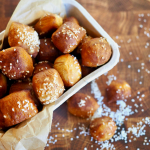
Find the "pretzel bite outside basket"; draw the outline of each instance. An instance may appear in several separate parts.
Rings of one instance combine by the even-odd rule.
[[[32,76],[33,68],[33,62],[31,57],[23,48],[19,47],[13,47],[0,51],[0,69],[1,69],[3,74],[7,76],[10,79],[15,79],[15,80],[19,79],[23,79],[28,78]]]
[[[34,75],[40,72],[48,69],[53,68],[53,64],[47,61],[40,61],[40,63],[39,61],[37,65],[36,63],[33,71],[33,75]]]
[[[46,104],[47,104],[51,103],[55,101],[63,94],[64,90],[64,85],[62,80],[59,74],[56,70],[51,68],[52,69],[45,70],[34,75],[32,81],[33,85],[33,89],[35,93],[41,102],[41,103],[45,105]]]
[[[63,20],[59,15],[50,13],[51,14],[46,14],[41,18],[40,19],[36,24],[34,27],[36,31],[37,31],[40,36],[44,36],[48,34],[49,33],[50,33],[54,32],[57,28],[61,26],[63,22]]]
[[[27,119],[32,117],[36,114],[38,113],[38,109],[37,109],[35,104],[31,96],[30,91],[26,90],[23,91],[15,92],[5,97],[0,100],[0,112],[2,113],[3,117],[3,119],[5,127],[9,127],[19,123]]]
[[[110,103],[114,102],[118,100],[123,100],[127,98],[131,95],[131,88],[129,84],[125,81],[120,79],[116,79],[118,80],[113,80],[110,84],[106,89],[107,99],[108,97],[108,103]]]
[[[84,118],[88,118],[92,116],[93,116],[94,112],[98,109],[99,106],[94,98],[86,94],[81,93],[78,93],[74,94],[70,99],[69,97],[68,104],[68,111],[72,114],[76,116]]]
[[[7,80],[5,76],[0,72],[0,98],[1,98],[6,94],[7,90]]]
[[[51,39],[52,38],[46,38],[48,39],[44,38],[46,39],[40,39],[40,48],[39,52],[37,56],[38,61],[48,61],[53,63],[55,59],[59,56],[60,56],[61,52],[55,47]]]
[[[77,19],[75,17],[71,16],[72,17],[66,17],[63,21],[63,23],[68,22],[73,22],[79,25],[79,23]]]
[[[31,27],[30,26],[15,22],[13,22],[10,27],[8,35],[8,40],[9,44],[11,47],[18,46],[24,48],[27,52],[29,54],[35,58],[37,55],[39,51],[39,46],[40,42],[37,32]]]
[[[32,83],[30,80],[22,81],[23,80],[18,80],[18,82],[12,84],[9,90],[9,94],[20,91],[25,90],[29,90],[31,94],[32,98],[35,103],[37,107],[37,108],[41,109],[40,108],[41,105],[39,100],[37,99],[33,90]]]
[[[79,63],[77,59],[75,59],[77,58],[69,54],[64,54],[66,55],[62,55],[57,58],[54,63],[54,67],[59,73],[63,81],[65,86],[68,87],[70,87],[74,85],[74,84],[80,80],[82,72],[81,74],[81,68]]]
[[[110,58],[112,54],[111,46],[109,44],[106,39],[101,37],[102,38],[93,38],[90,40],[82,44],[81,56],[82,60],[82,65],[89,67],[96,67],[104,64],[109,61]]]
[[[69,53],[73,51],[78,45],[84,37],[86,34],[86,32],[84,28],[79,26],[79,25],[73,22],[67,22],[65,23],[56,30],[52,35],[52,40],[54,44],[61,52],[65,53]]]
[[[108,140],[114,135],[117,128],[116,124],[115,123],[112,119],[113,118],[111,118],[107,116],[103,116],[105,117],[96,118],[91,121],[90,126],[90,132],[92,137],[96,140],[100,142],[103,141]]]

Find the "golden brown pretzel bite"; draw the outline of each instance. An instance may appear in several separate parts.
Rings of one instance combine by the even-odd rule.
[[[7,90],[7,80],[5,76],[0,72],[0,98],[1,98],[6,94]]]
[[[85,43],[92,39],[92,38],[93,37],[89,36],[86,35],[82,40],[77,47],[72,53],[74,55],[78,57],[81,57],[81,51],[83,43]]]
[[[64,91],[64,85],[62,80],[58,72],[54,69],[47,69],[49,70],[45,70],[34,75],[32,81],[33,85],[33,89],[35,93],[41,102],[41,103],[45,105],[46,104],[47,104],[51,103],[55,101],[61,96]]]
[[[77,53],[81,53],[82,47],[83,44],[91,40],[92,38],[93,37],[89,36],[86,35],[82,40],[78,46],[77,49]]]
[[[37,56],[37,59],[40,61],[48,61],[53,63],[56,58],[62,53],[56,48],[51,40],[51,38],[46,38],[48,39],[40,39],[40,48],[39,52]]]
[[[2,112],[0,110],[0,129],[4,129],[5,128],[4,119]]]
[[[112,119],[112,118],[105,116],[100,118],[95,118],[95,119],[91,121],[90,126],[90,132],[92,137],[96,140],[100,142],[103,141],[108,140],[114,135],[117,128],[116,124],[115,123]]]
[[[105,38],[94,38],[82,44],[81,53],[82,61],[82,65],[89,67],[95,67],[105,64],[110,58],[112,54],[111,46],[109,44],[106,40]]]
[[[47,61],[42,61],[38,62],[38,64],[36,64],[33,71],[33,75],[34,75],[40,72],[48,69],[53,67],[53,64]]]
[[[23,91],[15,92],[5,97],[0,100],[0,110],[3,116],[5,126],[8,127],[19,123],[27,119],[33,117],[36,113],[37,115],[38,111],[33,100],[32,99],[30,92],[31,91],[25,90]]]
[[[35,58],[37,55],[39,51],[39,46],[40,42],[37,32],[31,27],[20,23],[14,22],[13,22],[10,27],[8,35],[8,40],[9,44],[11,47],[18,46],[24,48],[27,52],[29,54]]]
[[[108,103],[114,102],[118,100],[123,100],[127,98],[131,95],[131,88],[129,84],[125,81],[120,79],[116,79],[118,80],[113,80],[110,84],[106,89],[107,96],[108,100]]]
[[[54,31],[59,27],[62,25],[63,21],[63,19],[59,16],[56,14],[54,14],[50,13],[52,14],[47,14],[40,19],[36,24],[34,27],[35,29],[38,33],[38,34],[43,36],[49,33],[49,32],[53,32]]]
[[[82,75],[82,77],[84,77],[88,75],[95,70],[97,69],[93,67],[88,67],[81,65]]]
[[[71,16],[73,17],[68,17],[63,20],[63,23],[68,22],[73,22],[79,25],[79,22],[78,21],[75,17]]]
[[[30,81],[26,81],[18,80],[18,82],[12,84],[9,90],[9,94],[23,90],[32,90],[32,82]]]
[[[84,37],[86,34],[86,32],[84,28],[79,26],[79,25],[73,22],[67,22],[65,23],[52,34],[52,40],[54,44],[61,52],[65,53],[69,53],[73,51]]]
[[[69,54],[64,54],[66,55],[62,55],[57,58],[54,63],[54,67],[59,73],[63,81],[65,86],[68,87],[72,86],[77,82],[80,80],[81,76],[81,68],[79,63],[77,59],[75,59],[77,58]]]
[[[0,51],[0,67],[3,73],[4,74],[10,79],[22,79],[27,78],[32,76],[33,68],[33,62],[31,57],[23,48],[19,47],[13,47]]]
[[[12,84],[9,91],[9,94],[20,91],[25,90],[29,90],[31,93],[32,98],[34,101],[38,109],[40,107],[40,103],[38,99],[37,99],[33,90],[32,83],[31,81],[19,81],[17,82]]]
[[[72,114],[76,116],[84,118],[88,118],[92,116],[93,116],[94,112],[98,109],[99,106],[94,98],[86,94],[81,93],[78,93],[74,94],[70,99],[69,97],[68,104],[68,111]]]

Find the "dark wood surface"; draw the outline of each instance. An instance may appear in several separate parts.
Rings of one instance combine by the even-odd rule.
[[[132,89],[132,96],[128,99],[127,104],[132,106],[134,111],[136,108],[134,105],[135,103],[139,105],[138,112],[128,117],[129,119],[124,122],[123,126],[126,130],[133,125],[135,125],[144,118],[150,116],[150,45],[150,0],[94,0],[90,1],[84,0],[77,0],[95,19],[113,39],[117,42],[120,47],[120,62],[110,71],[109,71],[107,76],[103,75],[96,80],[97,83],[101,92],[104,97],[104,101],[106,101],[106,93],[105,93],[107,77],[109,75],[114,75],[118,78],[126,80],[130,85]],[[65,103],[54,111],[52,127],[51,131],[48,138],[48,143],[45,150],[80,150],[85,148],[85,147],[89,150],[100,149],[100,145],[91,140],[90,135],[81,134],[81,127],[85,127],[88,132],[89,120],[77,118],[67,112],[67,104]],[[137,150],[138,147],[141,150],[150,150],[150,144],[148,145],[150,138],[150,133],[149,126],[144,127],[146,131],[146,135],[140,137],[135,139],[128,135],[128,143],[121,141],[113,142],[114,146],[117,150],[123,149]],[[4,30],[8,22],[10,17],[14,10],[19,0],[0,0],[0,31]],[[90,83],[79,91],[91,95],[91,88]],[[147,141],[144,146],[144,140],[147,139]],[[135,102],[132,102],[131,99],[135,99]],[[139,102],[139,97],[143,99]],[[113,109],[114,105],[109,107]],[[144,93],[145,97],[141,97]],[[51,140],[54,143],[50,143]],[[143,62],[144,66],[142,67]]]

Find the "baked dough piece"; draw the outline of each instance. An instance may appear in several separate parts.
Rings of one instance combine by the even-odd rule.
[[[52,38],[46,38],[48,39],[44,38],[46,39],[40,39],[40,48],[39,52],[37,56],[37,59],[40,61],[48,61],[53,63],[58,56],[60,56],[61,52],[55,47],[51,39]]]
[[[63,94],[64,90],[64,85],[62,80],[58,72],[54,69],[47,69],[49,70],[45,70],[34,75],[32,81],[33,85],[33,89],[35,93],[41,102],[41,103],[45,105],[46,104],[47,104],[51,103],[55,101]]]
[[[38,61],[38,65],[37,63],[34,68],[33,75],[34,75],[40,72],[48,69],[53,67],[53,64],[49,63],[51,62],[45,61],[40,61],[39,63]]]
[[[2,112],[0,110],[0,129],[5,129],[4,118]]]
[[[82,77],[84,77],[88,75],[95,70],[97,69],[93,67],[88,67],[81,65],[82,75]]]
[[[23,48],[19,47],[13,47],[0,51],[0,68],[5,75],[10,79],[23,79],[28,78],[32,76],[33,68],[33,62],[31,57]]]
[[[40,36],[44,36],[48,34],[50,32],[52,33],[54,31],[59,27],[62,25],[63,21],[63,20],[59,15],[50,13],[51,14],[45,14],[45,16],[44,16],[38,21],[34,27],[36,31],[37,31]]]
[[[93,37],[89,36],[86,35],[82,40],[78,46],[76,50],[77,54],[81,54],[82,46],[83,44],[91,40],[92,38]]]
[[[68,104],[68,111],[72,114],[76,116],[84,118],[88,118],[92,116],[93,116],[94,112],[98,109],[99,106],[94,98],[86,94],[81,93],[78,93],[74,94],[70,99],[69,97]]]
[[[78,21],[75,17],[71,16],[73,17],[68,17],[63,20],[63,23],[68,22],[73,22],[79,25],[79,22]]]
[[[106,40],[107,39],[100,37],[102,38],[93,38],[90,40],[82,44],[81,56],[82,60],[82,65],[89,67],[96,67],[104,64],[109,61],[110,58],[112,54],[111,46],[109,44]]]
[[[131,88],[129,84],[125,81],[120,79],[116,79],[118,80],[113,80],[110,84],[106,89],[107,99],[108,97],[108,103],[110,103],[114,102],[118,100],[123,100],[128,98],[131,94]]]
[[[81,76],[81,68],[79,63],[77,59],[75,59],[77,58],[69,54],[64,54],[66,55],[62,55],[57,58],[54,63],[54,67],[59,73],[63,81],[65,86],[67,87],[71,87],[72,86],[77,82],[80,80]]]
[[[37,55],[39,51],[39,46],[40,42],[37,32],[31,27],[30,26],[15,22],[13,22],[10,27],[8,35],[8,40],[9,44],[11,47],[18,46],[24,48],[27,52],[29,54],[35,58]]]
[[[0,72],[0,98],[1,98],[6,94],[7,90],[7,80],[5,76]]]
[[[20,81],[20,80],[17,82],[12,84],[9,91],[9,94],[20,91],[25,90],[29,90],[31,94],[32,98],[36,105],[39,110],[41,105],[40,103],[38,99],[37,99],[33,90],[32,83],[32,82],[28,80],[24,81]]]
[[[112,118],[105,116],[100,118],[95,118],[95,119],[91,121],[90,126],[90,132],[92,137],[96,140],[100,142],[103,141],[108,140],[114,135],[117,128],[116,124],[115,123],[112,119]]]
[[[0,100],[0,110],[1,114],[2,114],[5,127],[9,127],[19,123],[27,119],[33,117],[36,113],[37,115],[38,111],[33,100],[32,99],[30,92],[31,91],[25,90],[23,91],[21,91],[10,94],[9,95],[5,97]],[[2,120],[2,119],[0,119],[1,122]]]
[[[84,28],[79,26],[77,23],[71,22],[67,22],[65,23],[52,34],[52,40],[54,44],[61,52],[65,53],[69,53],[73,51],[78,45],[82,39],[83,39],[86,34],[86,32]]]

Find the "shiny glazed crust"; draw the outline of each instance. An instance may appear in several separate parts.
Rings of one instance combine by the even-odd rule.
[[[11,47],[18,46],[24,48],[27,52],[29,54],[35,58],[37,55],[39,51],[39,46],[40,42],[37,32],[31,27],[30,26],[15,22],[13,22],[10,27],[8,35],[8,40],[9,44]]]
[[[40,107],[40,103],[38,99],[37,99],[33,90],[32,83],[31,81],[18,81],[20,82],[13,83],[10,88],[9,93],[9,94],[20,91],[25,90],[29,90],[31,94],[32,98],[35,103],[38,109]]]
[[[24,79],[32,76],[33,68],[33,62],[31,57],[23,48],[19,47],[12,47],[10,48],[3,50],[5,51],[0,51],[0,67],[3,73],[4,74],[10,79]]]
[[[10,94],[9,95],[5,97],[0,100],[0,111],[3,117],[5,127],[8,127],[19,123],[27,119],[33,117],[36,113],[37,115],[38,111],[33,100],[32,99],[29,91],[23,90],[25,91],[21,91]]]
[[[82,44],[81,52],[82,64],[83,65],[89,67],[96,67],[104,64],[109,61],[110,58],[112,54],[111,46],[109,44],[106,40],[105,38],[94,38]]]
[[[59,16],[55,14],[47,14],[41,18],[36,24],[34,27],[35,29],[38,33],[38,34],[43,36],[50,32],[52,32],[56,30],[56,29],[62,25],[63,21],[63,19]]]
[[[53,63],[55,59],[59,56],[61,52],[55,47],[51,39],[52,38],[48,38],[46,39],[40,39],[40,48],[39,52],[37,56],[37,59],[40,61],[48,61]]]
[[[99,106],[94,98],[86,94],[81,93],[78,93],[74,94],[70,99],[69,97],[68,104],[68,111],[72,114],[76,116],[84,118],[88,118],[92,116],[93,116],[94,112],[98,109]]]
[[[79,25],[79,22],[78,21],[75,17],[71,16],[73,17],[68,17],[63,20],[63,23],[68,22],[73,22]]]
[[[63,94],[64,90],[64,85],[62,80],[58,72],[54,69],[47,69],[49,70],[45,70],[34,75],[32,81],[33,85],[33,89],[35,93],[41,102],[41,103],[45,105],[46,104],[47,104],[51,103],[55,101]]]
[[[7,90],[7,80],[5,76],[1,73],[0,74],[0,98],[1,98],[6,94]]]
[[[90,126],[90,132],[92,137],[96,140],[101,142],[102,141],[108,140],[114,135],[117,128],[116,124],[115,123],[110,117],[105,116],[100,118],[95,118],[95,119],[91,121]]]
[[[91,40],[92,38],[93,37],[89,36],[86,35],[82,40],[78,46],[76,50],[77,55],[78,54],[81,54],[82,46],[83,44]]]
[[[131,94],[131,88],[129,84],[125,81],[120,79],[116,79],[118,80],[113,80],[110,85],[106,88],[107,97],[108,99],[108,103],[114,102],[118,100],[123,100],[128,98]]]
[[[65,53],[69,53],[73,51],[78,45],[82,39],[83,39],[86,34],[86,32],[84,28],[79,26],[79,25],[73,22],[67,22],[65,23],[52,34],[52,40],[54,44],[61,52]]]
[[[77,59],[75,59],[77,58],[69,54],[65,54],[65,55],[60,56],[56,59],[54,63],[54,67],[59,73],[63,81],[65,86],[68,87],[72,86],[77,82],[80,80],[81,76],[81,67]]]
[[[34,75],[42,71],[49,69],[53,67],[53,64],[47,61],[42,61],[38,62],[38,64],[36,64],[33,71],[33,75]]]

